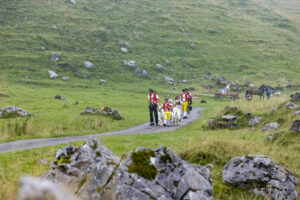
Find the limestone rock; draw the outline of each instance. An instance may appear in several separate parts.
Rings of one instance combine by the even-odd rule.
[[[165,61],[166,64],[170,64],[170,62],[167,58]]]
[[[58,61],[60,58],[60,54],[58,53],[52,53],[51,58],[50,60],[53,61]]]
[[[276,130],[279,126],[276,122],[272,122],[267,124],[266,124],[263,129],[262,131],[265,132],[272,130]]]
[[[87,143],[79,147],[70,146],[63,148],[57,152],[54,165],[51,169],[42,176],[43,180],[52,181],[67,186],[80,200],[104,200],[108,199],[115,200],[141,199],[146,200],[158,199],[167,200],[181,199],[192,200],[212,200],[212,194],[211,178],[209,168],[187,163],[176,155],[168,148],[161,146],[156,149],[148,149],[140,147],[134,152],[127,153],[120,158],[115,155],[96,140],[88,140]]]
[[[127,53],[128,52],[127,48],[123,48],[122,46],[121,50],[123,53]]]
[[[293,114],[295,115],[299,115],[300,114],[300,110],[296,110],[298,111],[294,111]]]
[[[254,116],[249,120],[248,124],[249,126],[253,126],[259,123],[260,123],[261,118],[258,116]]]
[[[94,67],[93,63],[89,62],[90,61],[85,61],[84,64],[86,68],[93,68]]]
[[[54,79],[58,78],[58,74],[55,72],[51,70],[48,71],[49,74],[49,78]]]
[[[300,133],[300,120],[294,120],[291,128],[291,132],[298,133]]]
[[[22,117],[26,117],[31,115],[26,111],[22,109],[15,106],[7,106],[1,109],[0,110],[0,118],[9,118]]]
[[[111,116],[115,119],[117,120],[121,120],[124,118],[119,114],[118,110],[113,110],[112,108],[108,107],[103,107],[96,109],[95,109],[92,107],[88,107],[81,113],[79,114],[82,115],[89,114],[91,115],[96,114],[94,115],[98,114],[101,114]]]
[[[128,62],[127,65],[131,67],[136,67],[136,62],[132,60]]]
[[[143,69],[137,68],[134,70],[134,73],[141,77],[147,77],[147,71]]]
[[[269,106],[268,108],[271,110],[277,110],[278,107],[276,106]]]
[[[63,186],[60,184],[55,183],[51,181],[45,180],[41,180],[40,178],[36,178],[27,176],[24,176],[20,178],[19,185],[19,190],[18,195],[16,199],[19,200],[72,200],[76,200],[77,198],[73,195],[65,190]]]
[[[164,66],[158,63],[157,62],[156,67],[159,69],[164,69]]]
[[[169,83],[173,83],[174,81],[175,80],[166,76],[163,76],[164,80],[168,82]]]
[[[67,99],[63,97],[59,96],[61,95],[57,95],[53,98],[55,99],[63,101],[67,101]]]
[[[281,92],[278,91],[274,93],[274,96],[281,96]]]
[[[293,109],[298,107],[295,103],[291,102],[288,102],[286,105],[286,109]]]
[[[224,115],[223,117],[222,115],[222,120],[227,121],[236,121],[237,120],[237,116],[231,115]]]
[[[72,4],[76,4],[76,1],[75,0],[71,0],[70,1]]]
[[[296,101],[298,101],[299,103],[300,99],[300,93],[296,93],[292,95],[291,96],[291,100],[295,102]]]
[[[275,165],[271,159],[265,156],[261,155],[251,155],[244,157],[237,157],[233,158],[224,166],[222,174],[223,176],[222,178],[224,183],[230,185],[239,187],[251,190],[254,193],[259,195],[264,196],[277,200],[292,200],[296,199],[298,195],[294,187],[298,184],[298,182],[295,177],[285,168],[283,166]]]
[[[70,78],[65,76],[61,78],[63,79],[61,80],[65,81],[69,81]]]

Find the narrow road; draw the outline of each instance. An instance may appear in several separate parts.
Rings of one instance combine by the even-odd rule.
[[[172,131],[180,128],[187,125],[192,122],[200,118],[200,111],[204,108],[194,108],[190,115],[188,119],[184,119],[181,121],[179,126],[173,127],[158,127],[154,126],[150,127],[148,123],[144,123],[134,127],[123,130],[110,132],[93,134],[80,136],[65,137],[57,138],[52,138],[32,139],[18,140],[6,143],[0,143],[0,153],[3,153],[16,151],[35,148],[61,144],[68,143],[76,141],[85,140],[89,138],[97,138],[109,136],[129,135],[136,134],[144,134],[164,132],[168,131]]]

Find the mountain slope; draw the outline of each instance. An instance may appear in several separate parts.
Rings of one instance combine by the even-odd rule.
[[[285,83],[289,80],[296,80],[300,73],[299,54],[300,35],[297,17],[292,18],[278,12],[281,1],[277,0],[276,4],[271,1],[263,3],[256,1],[229,0],[223,1],[183,1],[175,0],[169,1],[129,0],[125,1],[117,0],[79,0],[74,4],[67,0],[55,0],[51,1],[35,0],[20,1],[14,0],[3,0],[0,6],[1,23],[0,28],[0,58],[1,74],[5,76],[10,80],[26,80],[23,76],[29,75],[33,81],[48,80],[48,69],[56,71],[61,76],[69,76],[76,79],[81,78],[87,73],[92,74],[90,80],[98,80],[99,77],[116,82],[128,83],[132,81],[143,82],[143,80],[134,74],[132,68],[122,65],[125,60],[135,60],[138,67],[147,70],[149,79],[154,79],[156,83],[163,83],[163,75],[169,76],[180,82],[184,79],[197,83],[202,74],[209,72],[223,75],[234,81],[244,82],[248,80],[252,82]],[[118,41],[127,41],[131,46],[128,53],[122,53]],[[61,60],[54,62],[49,60],[53,51],[61,54]],[[87,59],[96,66],[92,69],[86,69],[83,64]],[[164,65],[164,70],[156,67],[157,63]],[[165,59],[169,60],[170,64],[164,63]],[[282,12],[291,6],[286,5]],[[40,48],[45,47],[45,52]]]

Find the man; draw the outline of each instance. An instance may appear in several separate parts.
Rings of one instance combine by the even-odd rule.
[[[156,124],[157,127],[158,125],[158,117],[157,108],[157,104],[161,102],[160,101],[159,97],[153,89],[149,89],[148,101],[149,105],[150,121],[150,126],[156,125],[155,124]],[[153,114],[154,112],[155,122],[155,123],[154,125],[154,121]]]
[[[192,96],[189,91],[188,88],[185,88],[187,96],[188,102],[187,111],[187,115],[189,115],[192,110]]]
[[[170,113],[172,106],[172,104],[170,103],[168,98],[165,98],[165,101],[163,105],[160,109],[160,110],[163,109],[164,111],[164,127],[168,126],[169,128],[170,124]]]
[[[183,89],[181,94],[180,97],[181,102],[182,100],[182,104],[183,118],[186,119],[187,117],[187,108],[189,104],[188,99],[188,94],[186,93],[186,89]]]

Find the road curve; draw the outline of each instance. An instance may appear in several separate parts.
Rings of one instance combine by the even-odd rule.
[[[117,131],[102,133],[93,134],[80,136],[65,137],[57,138],[52,138],[32,139],[18,140],[10,142],[0,144],[0,153],[4,153],[35,148],[61,144],[88,139],[89,138],[97,138],[109,136],[127,135],[138,134],[144,134],[164,132],[168,131],[172,131],[180,128],[187,125],[192,122],[200,118],[200,111],[204,108],[194,108],[190,115],[188,119],[185,119],[181,121],[179,126],[173,127],[158,127],[154,126],[150,127],[148,123],[144,123],[131,128],[126,129]]]

